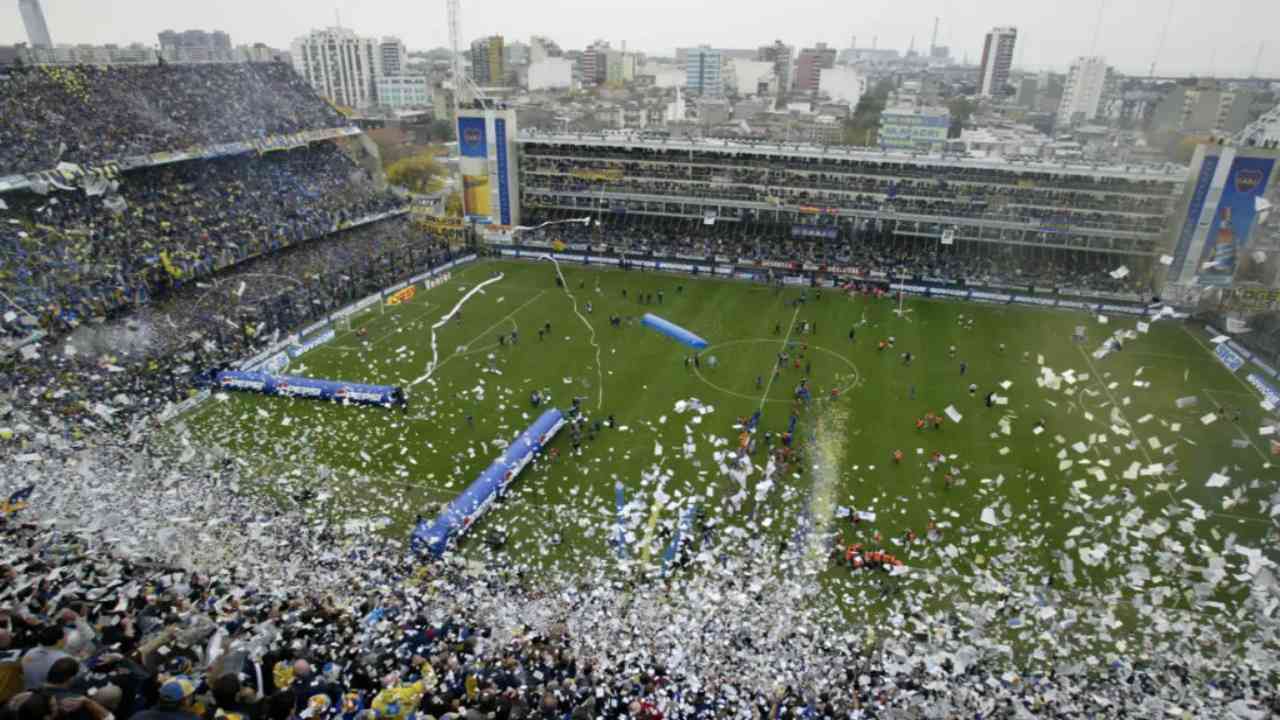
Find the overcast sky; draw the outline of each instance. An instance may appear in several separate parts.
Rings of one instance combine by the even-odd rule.
[[[1014,67],[1065,69],[1075,55],[1100,54],[1125,73],[1145,75],[1156,55],[1171,0],[722,0],[463,0],[462,26],[464,42],[489,33],[526,41],[531,34],[545,34],[569,49],[580,48],[597,38],[651,53],[671,53],[674,47],[706,43],[719,47],[754,47],[779,38],[791,45],[808,46],[820,41],[845,49],[854,35],[859,45],[906,49],[914,36],[917,49],[928,49],[935,15],[941,18],[938,43],[951,46],[955,58],[979,62],[984,33],[993,25],[1017,25],[1020,34]],[[55,43],[155,43],[158,30],[217,29],[229,32],[235,44],[259,42],[282,48],[310,28],[333,25],[338,10],[343,25],[367,35],[400,35],[412,50],[448,44],[445,3],[441,0],[42,0]],[[1280,78],[1280,0],[1172,0],[1174,10],[1158,65],[1159,74],[1246,75],[1254,69],[1260,43],[1265,43],[1259,68],[1262,75]],[[0,0],[0,45],[26,41],[15,0]],[[1105,4],[1101,29],[1094,41],[1100,2]]]

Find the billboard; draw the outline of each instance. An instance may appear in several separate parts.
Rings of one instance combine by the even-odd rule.
[[[1257,213],[1255,205],[1266,189],[1276,161],[1270,157],[1236,157],[1232,164],[1217,207],[1209,226],[1207,238],[1200,259],[1200,279],[1203,284],[1228,285],[1232,282],[1240,258],[1245,254]]]
[[[1275,276],[1280,263],[1270,261],[1269,248],[1258,245],[1259,227],[1265,220],[1271,205],[1265,197],[1276,172],[1275,165],[1280,154],[1272,149],[1202,143],[1197,149],[1177,213],[1179,224],[1174,227],[1166,263],[1169,267],[1167,278],[1168,285],[1229,288],[1238,282],[1266,283]]]
[[[464,212],[468,221],[476,224],[514,226],[520,224],[520,205],[518,189],[518,149],[515,144],[517,125],[515,111],[501,109],[465,110],[459,113],[457,129],[459,156],[459,167],[463,189]]]
[[[488,163],[488,146],[484,117],[463,116],[458,118],[459,166],[462,177],[464,212],[469,218],[480,219],[491,219],[490,193]]]

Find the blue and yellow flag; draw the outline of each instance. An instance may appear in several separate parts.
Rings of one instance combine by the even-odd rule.
[[[0,504],[0,515],[6,515],[15,513],[27,507],[27,500],[31,495],[36,487],[34,483],[11,494],[7,500]]]
[[[161,263],[165,270],[174,278],[182,278],[182,271],[174,265],[167,251],[161,251],[159,255]]]

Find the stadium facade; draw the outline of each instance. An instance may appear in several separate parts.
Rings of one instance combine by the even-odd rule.
[[[540,134],[520,137],[520,186],[523,207],[528,214],[584,212],[699,219],[709,222],[771,224],[789,228],[816,226],[844,239],[871,225],[894,236],[959,244],[977,243],[1031,247],[1111,256],[1114,265],[1149,263],[1166,251],[1170,212],[1188,177],[1184,167],[1078,165],[975,159],[826,147],[680,140],[634,136],[595,136]]]

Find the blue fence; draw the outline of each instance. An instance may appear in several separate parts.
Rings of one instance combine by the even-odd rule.
[[[261,393],[266,395],[349,402],[355,404],[387,406],[405,404],[404,392],[399,388],[392,386],[374,385],[282,375],[276,375],[255,371],[222,371],[215,376],[214,384],[217,388]]]

